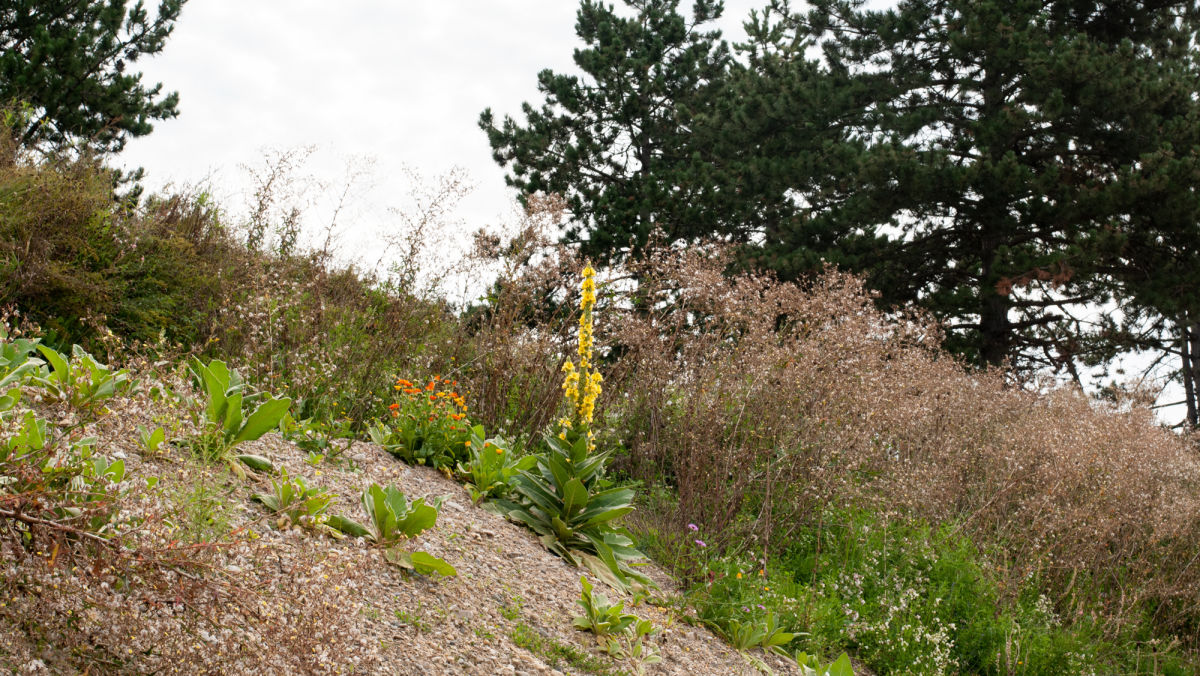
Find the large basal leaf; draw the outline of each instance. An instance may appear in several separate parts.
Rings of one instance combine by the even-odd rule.
[[[416,551],[411,553],[410,558],[416,572],[423,574],[437,573],[443,576],[449,577],[458,575],[456,571],[449,563],[442,559],[431,555],[423,551]]]
[[[562,504],[559,498],[538,476],[531,473],[523,473],[513,478],[513,486],[517,494],[525,498],[548,514],[555,514],[561,511]]]
[[[613,520],[633,510],[631,503],[634,497],[633,489],[623,488],[614,488],[594,494],[589,500],[585,509],[578,515],[577,520],[584,526],[595,525]]]
[[[373,538],[371,533],[364,525],[340,515],[332,515],[325,521],[326,525],[347,535],[354,537]]]
[[[225,439],[230,440],[234,438],[242,428],[243,420],[242,405],[243,395],[239,392],[235,392],[227,395],[223,422],[222,427],[223,434]]]
[[[846,653],[844,653],[836,660],[830,664],[826,672],[828,676],[854,676],[853,668],[851,662]]]
[[[562,515],[565,520],[571,521],[575,514],[583,509],[588,503],[588,493],[582,482],[576,478],[572,478],[563,486],[563,506]]]
[[[234,439],[233,443],[239,443],[243,441],[252,441],[258,439],[267,432],[275,428],[287,413],[291,405],[291,398],[284,397],[277,399],[271,399],[260,405],[246,421],[244,426]]]
[[[409,512],[397,524],[397,529],[408,537],[414,537],[424,531],[434,527],[439,512],[432,506],[424,504],[424,499],[419,499],[413,503]]]

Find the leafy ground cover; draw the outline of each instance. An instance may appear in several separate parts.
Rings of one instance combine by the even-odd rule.
[[[405,464],[380,445],[353,440],[337,459],[312,462],[309,452],[273,431],[240,444],[272,469],[238,474],[229,463],[195,454],[190,439],[213,433],[191,372],[183,365],[131,364],[129,387],[104,399],[99,409],[43,398],[35,380],[45,365],[15,356],[7,372],[26,375],[9,393],[11,406],[3,415],[7,454],[0,465],[4,482],[1,544],[9,563],[0,579],[6,600],[0,608],[0,664],[15,670],[110,673],[236,671],[280,673],[553,673],[622,673],[635,668],[631,656],[600,649],[572,628],[571,606],[579,599],[578,570],[546,550],[527,530],[473,504],[468,490],[433,467]],[[753,673],[747,661],[712,635],[683,635],[673,614],[645,604],[636,611],[661,630],[662,673],[696,673],[700,665],[715,665],[725,673]],[[349,537],[330,526],[331,517],[365,510],[370,524],[360,524],[364,537]],[[145,445],[137,429],[162,430],[164,439],[155,445]],[[659,573],[661,595],[673,593],[670,580]],[[506,610],[516,595],[525,600],[513,611]]]

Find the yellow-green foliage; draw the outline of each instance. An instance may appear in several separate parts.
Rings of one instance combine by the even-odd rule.
[[[0,304],[15,303],[29,311],[49,329],[74,336],[81,331],[81,319],[111,311],[113,304],[112,291],[105,275],[116,258],[115,242],[111,236],[112,220],[110,190],[103,173],[94,166],[81,162],[43,167],[14,164],[0,167]]]

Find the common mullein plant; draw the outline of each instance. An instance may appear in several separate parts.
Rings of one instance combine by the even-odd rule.
[[[611,488],[603,476],[611,452],[597,452],[592,427],[596,402],[602,390],[602,377],[594,363],[594,311],[596,300],[595,270],[589,264],[583,271],[581,307],[577,355],[578,365],[572,359],[564,365],[563,391],[567,410],[556,426],[545,434],[545,450],[537,456],[536,466],[512,479],[513,499],[497,503],[509,518],[524,524],[539,534],[543,545],[573,565],[584,565],[608,585],[621,590],[650,585],[649,579],[634,570],[630,563],[644,557],[634,546],[628,531],[613,522],[633,509],[634,490],[624,487]]]

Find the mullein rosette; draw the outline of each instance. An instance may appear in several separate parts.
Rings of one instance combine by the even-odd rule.
[[[611,452],[597,452],[591,427],[597,399],[601,392],[602,377],[594,363],[594,308],[596,301],[595,271],[589,264],[583,271],[581,309],[577,355],[579,364],[568,360],[564,365],[563,389],[568,411],[558,422],[557,430],[545,434],[545,451],[537,456],[536,466],[515,476],[512,482],[514,499],[497,503],[508,517],[527,526],[539,534],[544,545],[573,565],[584,565],[609,586],[623,590],[636,586],[651,586],[649,579],[632,568],[632,561],[645,558],[634,546],[627,529],[615,525],[614,521],[633,510],[634,490],[627,487],[612,488],[602,476]]]

